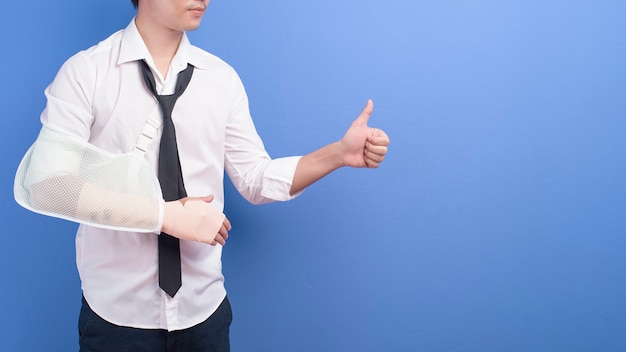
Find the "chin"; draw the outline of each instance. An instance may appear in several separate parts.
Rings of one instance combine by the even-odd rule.
[[[197,19],[193,19],[186,22],[188,23],[185,23],[185,30],[187,31],[191,31],[196,29],[200,26],[201,22],[201,18]]]

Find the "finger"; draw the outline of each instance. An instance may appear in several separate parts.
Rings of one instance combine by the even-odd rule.
[[[385,132],[379,129],[376,129],[372,128],[371,130],[370,128],[370,133],[367,140],[371,143],[377,145],[389,145],[390,141],[389,137],[388,136]]]
[[[222,226],[218,234],[220,236],[225,240],[229,237],[228,232],[228,230],[225,225],[222,225]]]
[[[381,155],[367,152],[364,155],[364,159],[365,161],[368,165],[369,166],[373,163],[379,164],[383,162],[385,159],[385,155]]]
[[[380,165],[380,161],[371,158],[366,155],[364,155],[364,160],[367,168],[376,168]]]
[[[368,151],[366,151],[365,154],[365,158],[368,165],[371,163],[376,163],[380,164],[385,158],[385,154],[379,154]]]
[[[215,241],[223,246],[224,246],[229,236],[228,235],[228,231],[225,224],[223,224],[220,229],[215,238]]]
[[[374,169],[379,167],[381,163],[370,160],[366,160],[366,162],[367,168]]]
[[[229,220],[225,216],[224,221],[224,225],[229,232],[232,228],[232,226]]]
[[[367,142],[366,143],[365,150],[371,153],[384,156],[387,152],[389,148],[385,145],[377,145]]]
[[[219,238],[221,236],[217,235],[209,242],[209,241],[200,240],[201,243],[208,244],[212,246],[214,246],[218,244]]]
[[[206,202],[212,202],[214,199],[214,195],[208,195],[210,196],[192,197],[186,197],[179,200],[184,205],[187,201],[192,200],[198,200]]]
[[[369,98],[365,107],[357,118],[353,123],[353,126],[366,126],[373,111],[374,105],[373,106],[373,101]]]
[[[225,245],[227,237],[227,235],[223,235],[222,233],[218,233],[215,237],[212,243],[212,245],[220,244],[221,246]]]

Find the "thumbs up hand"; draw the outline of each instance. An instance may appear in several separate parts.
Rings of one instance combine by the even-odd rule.
[[[387,151],[390,140],[386,133],[382,129],[371,128],[367,125],[370,117],[373,111],[373,104],[372,100],[368,100],[367,104],[361,113],[351,125],[343,137],[340,142],[344,163],[347,166],[362,168],[377,168],[384,159]]]

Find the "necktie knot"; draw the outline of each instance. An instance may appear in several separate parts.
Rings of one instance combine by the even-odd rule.
[[[162,95],[158,94],[154,77],[148,64],[143,60],[140,61],[142,71],[142,75],[146,86],[158,101],[164,118],[170,118],[175,104],[177,100],[183,93],[186,89],[192,77],[194,67],[192,65],[188,64],[185,70],[181,71],[178,75],[174,93],[170,95]]]

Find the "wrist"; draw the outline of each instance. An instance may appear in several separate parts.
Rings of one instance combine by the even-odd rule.
[[[343,167],[347,165],[346,158],[347,153],[344,147],[343,141],[341,140],[330,144],[329,147],[330,151],[328,159],[332,164],[334,169]]]
[[[173,235],[175,223],[176,216],[183,211],[183,204],[178,201],[164,202],[163,218],[163,222],[161,227],[161,231],[170,235]]]

